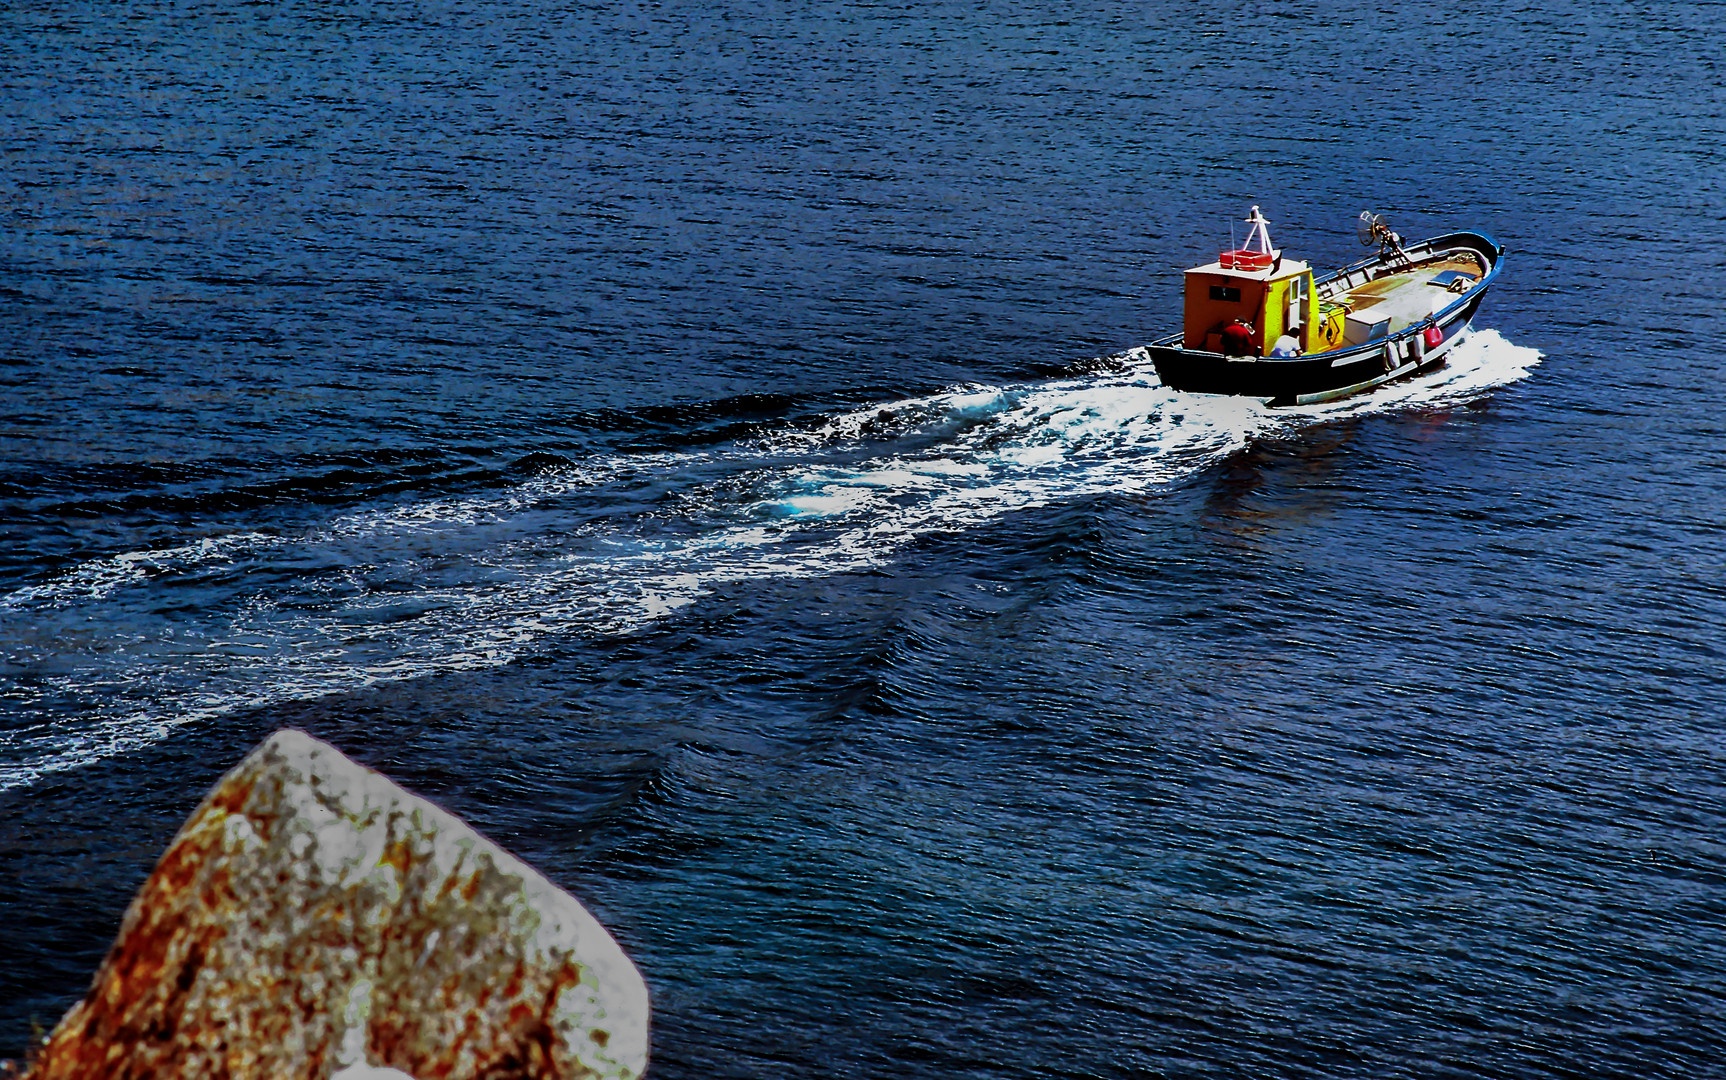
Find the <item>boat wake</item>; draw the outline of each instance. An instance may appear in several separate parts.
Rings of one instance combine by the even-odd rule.
[[[0,738],[0,790],[30,785],[46,775],[149,746],[183,726],[233,712],[442,673],[507,664],[562,634],[628,634],[727,584],[744,580],[824,576],[882,565],[920,537],[973,529],[1000,515],[1094,495],[1161,489],[1236,451],[1258,435],[1292,433],[1318,419],[1461,404],[1525,376],[1541,355],[1484,329],[1455,348],[1447,368],[1355,400],[1274,411],[1253,400],[1179,394],[1160,386],[1142,349],[1123,355],[1117,374],[1009,387],[969,387],[791,423],[745,444],[672,453],[611,455],[546,471],[501,493],[471,498],[441,498],[340,516],[299,532],[252,528],[91,560],[0,598],[5,696],[14,706]],[[94,625],[125,626],[124,638],[95,636]]]

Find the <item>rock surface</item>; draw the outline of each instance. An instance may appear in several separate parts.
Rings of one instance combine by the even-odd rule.
[[[647,1063],[648,993],[636,969],[600,924],[579,903],[453,817],[301,732],[284,730],[271,737],[225,777],[183,827],[132,904],[87,997],[67,1014],[30,1065],[29,1078],[314,1078],[406,1075],[417,1080],[487,1080],[639,1076]]]

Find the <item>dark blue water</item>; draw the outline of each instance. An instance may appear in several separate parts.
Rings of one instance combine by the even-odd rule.
[[[0,18],[0,1054],[16,1054],[82,993],[138,883],[208,785],[272,729],[299,725],[462,815],[588,903],[635,957],[653,989],[655,1077],[1690,1077],[1726,1075],[1726,461],[1722,387],[1722,4],[1601,6],[843,4],[521,6],[481,2],[358,5],[9,5]],[[1137,346],[1176,324],[1180,270],[1213,253],[1254,202],[1288,251],[1326,267],[1359,257],[1350,222],[1371,207],[1409,236],[1478,228],[1509,247],[1509,263],[1449,370],[1358,402],[1291,412],[1164,391]]]

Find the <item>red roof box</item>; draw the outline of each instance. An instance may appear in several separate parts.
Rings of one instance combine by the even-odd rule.
[[[1255,271],[1267,269],[1272,265],[1273,259],[1272,254],[1244,249],[1220,252],[1218,259],[1221,266],[1226,269]]]

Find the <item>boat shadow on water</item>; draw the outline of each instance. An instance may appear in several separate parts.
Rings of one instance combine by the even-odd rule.
[[[1220,545],[1253,547],[1282,521],[1301,520],[1325,513],[1348,495],[1335,484],[1362,420],[1352,417],[1303,427],[1297,437],[1259,436],[1221,463],[1210,478],[1198,521],[1205,533]]]

